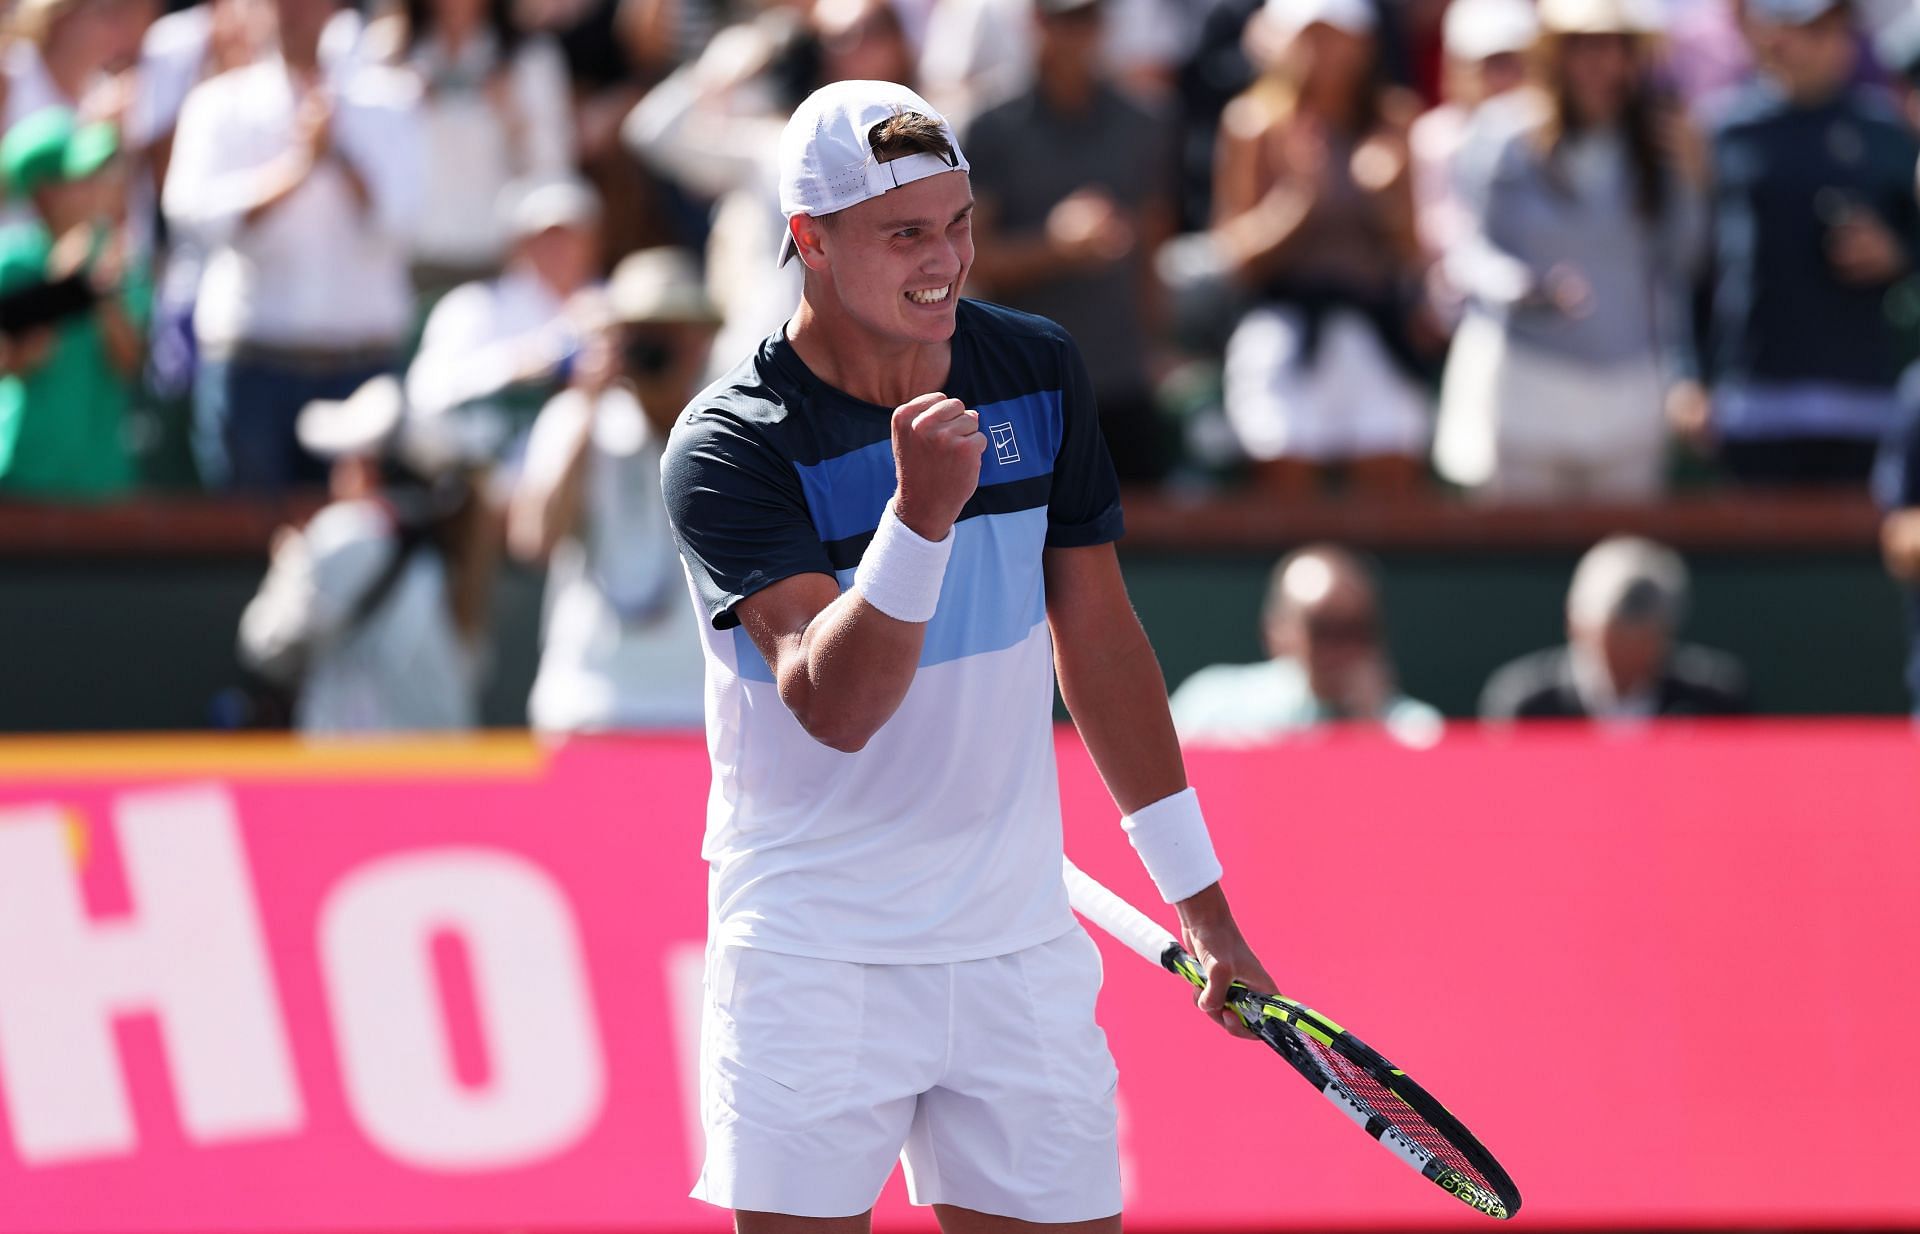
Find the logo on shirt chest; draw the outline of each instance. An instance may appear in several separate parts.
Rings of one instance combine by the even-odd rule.
[[[1002,465],[1015,463],[1021,460],[1013,425],[1010,421],[996,424],[989,425],[989,435],[995,454],[995,461]]]

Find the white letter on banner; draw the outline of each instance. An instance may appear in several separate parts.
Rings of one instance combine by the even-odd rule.
[[[303,1122],[302,1105],[232,804],[217,787],[126,795],[115,806],[116,831],[132,908],[126,918],[88,919],[64,813],[49,806],[0,813],[0,1087],[20,1159],[38,1166],[134,1152],[138,1138],[112,1031],[115,1017],[151,1012],[157,1017],[184,1131],[199,1144],[295,1132]]]
[[[605,1064],[584,960],[570,904],[550,876],[522,857],[495,850],[442,848],[371,862],[342,879],[320,911],[319,942],[349,1106],[369,1139],[394,1158],[423,1169],[475,1171],[527,1165],[566,1150],[589,1131],[605,1103]],[[464,1085],[456,1073],[431,952],[435,935],[455,934],[466,945],[488,1076],[480,1085]]]

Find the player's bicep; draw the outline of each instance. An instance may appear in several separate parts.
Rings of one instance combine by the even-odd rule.
[[[1062,687],[1084,685],[1087,680],[1109,674],[1141,657],[1151,664],[1153,654],[1130,600],[1115,550],[1110,543],[1086,546],[1048,548],[1043,556],[1047,616],[1056,651],[1056,668],[1062,675]]]
[[[1090,631],[1116,618],[1131,620],[1133,616],[1116,553],[1111,542],[1077,547],[1054,547],[1044,550],[1043,559],[1047,614],[1057,640],[1064,634]]]

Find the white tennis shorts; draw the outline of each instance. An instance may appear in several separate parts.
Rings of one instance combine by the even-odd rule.
[[[692,1196],[730,1209],[822,1217],[858,1215],[873,1206],[898,1156],[915,1205],[944,1204],[1035,1222],[1070,1222],[1108,1217],[1121,1211],[1115,1100],[1117,1072],[1094,1014],[1102,967],[1093,941],[1078,926],[1056,940],[1005,956],[947,964],[870,965],[792,956],[738,947],[718,947],[709,954],[702,1038],[701,1103],[708,1155]]]
[[[1310,362],[1304,352],[1306,318],[1298,308],[1267,304],[1249,310],[1231,336],[1224,360],[1224,400],[1227,417],[1245,453],[1254,460],[1290,458],[1322,463],[1377,456],[1407,456],[1425,453],[1429,431],[1425,394],[1400,371],[1368,321],[1352,310],[1334,309],[1323,319],[1317,351]]]

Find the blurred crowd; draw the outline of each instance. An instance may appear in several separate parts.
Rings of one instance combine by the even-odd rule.
[[[1086,351],[1118,469],[1135,483],[1234,481],[1293,497],[1334,485],[1385,496],[1445,482],[1491,501],[1652,500],[1681,473],[1768,484],[1862,484],[1899,407],[1898,380],[1920,341],[1916,188],[1920,19],[1894,0],[375,0],[363,11],[324,0],[14,0],[5,44],[0,267],[0,494],[61,500],[112,497],[144,483],[272,493],[324,479],[293,425],[303,406],[399,375],[413,413],[459,419],[468,462],[512,471],[543,402],[571,380],[613,265],[634,251],[670,247],[690,255],[716,320],[703,372],[722,370],[786,318],[798,278],[772,261],[783,231],[770,159],[784,115],[813,86],[853,75],[909,82],[958,122],[981,204],[974,292],[1059,319]]]
[[[301,682],[305,719],[324,728],[469,724],[485,656],[485,595],[502,554],[548,569],[547,651],[531,710],[542,727],[697,722],[680,584],[652,480],[664,431],[689,396],[783,322],[799,297],[797,266],[779,267],[775,137],[794,104],[819,84],[857,76],[910,83],[957,123],[979,203],[971,292],[1058,319],[1086,353],[1112,455],[1124,481],[1182,488],[1245,484],[1285,501],[1333,490],[1376,501],[1446,487],[1484,502],[1651,501],[1678,483],[1865,487],[1879,453],[1883,502],[1909,510],[1914,383],[1901,379],[1920,347],[1920,12],[1906,0],[366,0],[199,0],[12,0],[0,71],[0,499],[77,502],[160,488],[330,495],[320,518],[282,535],[241,639],[250,664]],[[1889,519],[1888,562],[1920,579],[1920,522]],[[674,681],[670,704],[607,684],[626,676]],[[354,672],[311,662],[320,645],[362,648]],[[1364,570],[1336,553],[1316,568],[1362,587]],[[447,691],[416,690],[407,667],[432,662]]]

